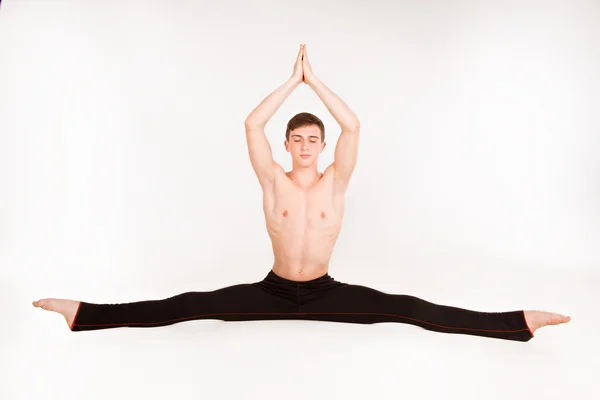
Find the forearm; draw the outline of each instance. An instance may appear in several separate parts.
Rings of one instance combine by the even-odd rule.
[[[299,84],[292,79],[291,78],[265,98],[247,117],[245,122],[246,126],[257,127],[264,127],[271,118],[293,91]]]
[[[314,77],[309,84],[325,105],[331,114],[338,123],[342,129],[342,131],[356,131],[359,129],[360,123],[357,117],[343,101],[323,83]]]

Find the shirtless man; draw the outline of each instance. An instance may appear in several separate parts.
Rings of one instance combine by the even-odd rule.
[[[440,332],[469,334],[509,340],[528,341],[539,327],[569,322],[571,317],[539,311],[480,312],[431,303],[410,295],[389,294],[367,287],[339,282],[328,275],[329,261],[340,230],[344,211],[344,195],[356,163],[360,131],[360,121],[338,96],[316,78],[309,63],[305,44],[301,45],[290,79],[268,96],[251,112],[244,123],[250,160],[263,192],[263,204],[267,230],[272,242],[274,264],[266,277],[259,282],[240,284],[205,292],[187,292],[166,299],[114,304],[99,304],[63,299],[44,299],[33,302],[33,306],[63,314],[71,331],[93,330],[120,327],[154,327],[198,319],[218,319],[226,321],[297,319],[368,324],[382,322],[403,322]],[[286,172],[272,157],[272,152],[264,130],[266,124],[293,90],[302,83],[309,85],[316,93],[343,130],[335,148],[334,161],[322,174],[318,172],[318,157],[325,147],[323,122],[310,113],[299,113],[288,122],[284,144],[293,161],[292,171]]]

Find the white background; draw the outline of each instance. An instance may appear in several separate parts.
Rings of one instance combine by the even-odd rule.
[[[600,366],[597,339],[600,280],[600,3],[593,1],[373,1],[159,1],[3,1],[0,12],[0,282],[2,399],[204,398],[285,399],[510,398],[592,398]],[[314,73],[354,110],[362,123],[358,162],[346,198],[346,217],[328,271],[334,278],[392,293],[408,293],[434,302],[485,311],[539,309],[571,315],[571,324],[540,329],[529,343],[520,343],[463,335],[447,335],[404,324],[361,325],[302,321],[221,322],[216,320],[192,321],[159,328],[70,332],[62,316],[32,307],[31,301],[51,297],[110,303],[163,298],[187,291],[206,290],[263,279],[273,264],[271,245],[263,222],[261,190],[249,161],[242,122],[255,106],[290,77],[300,43],[306,43]],[[324,120],[328,145],[320,158],[319,171],[330,165],[340,129],[310,87],[301,84],[266,126],[275,159],[289,171],[292,162],[284,147],[286,121],[300,111],[312,112]]]

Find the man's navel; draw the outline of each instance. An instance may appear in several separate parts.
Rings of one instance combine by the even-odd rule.
[[[288,214],[288,211],[286,210],[283,211],[283,215],[285,218]]]
[[[321,218],[323,218],[323,220],[326,216],[327,215],[323,212],[321,212]]]

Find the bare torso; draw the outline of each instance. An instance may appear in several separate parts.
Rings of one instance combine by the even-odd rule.
[[[326,169],[319,180],[310,188],[304,189],[289,178],[283,168],[277,168],[273,192],[263,192],[263,205],[268,233],[271,239],[274,255],[273,271],[279,276],[296,281],[307,281],[321,276],[328,272],[330,258],[341,228],[344,209],[344,197],[343,192],[334,195],[333,172],[331,168]]]

